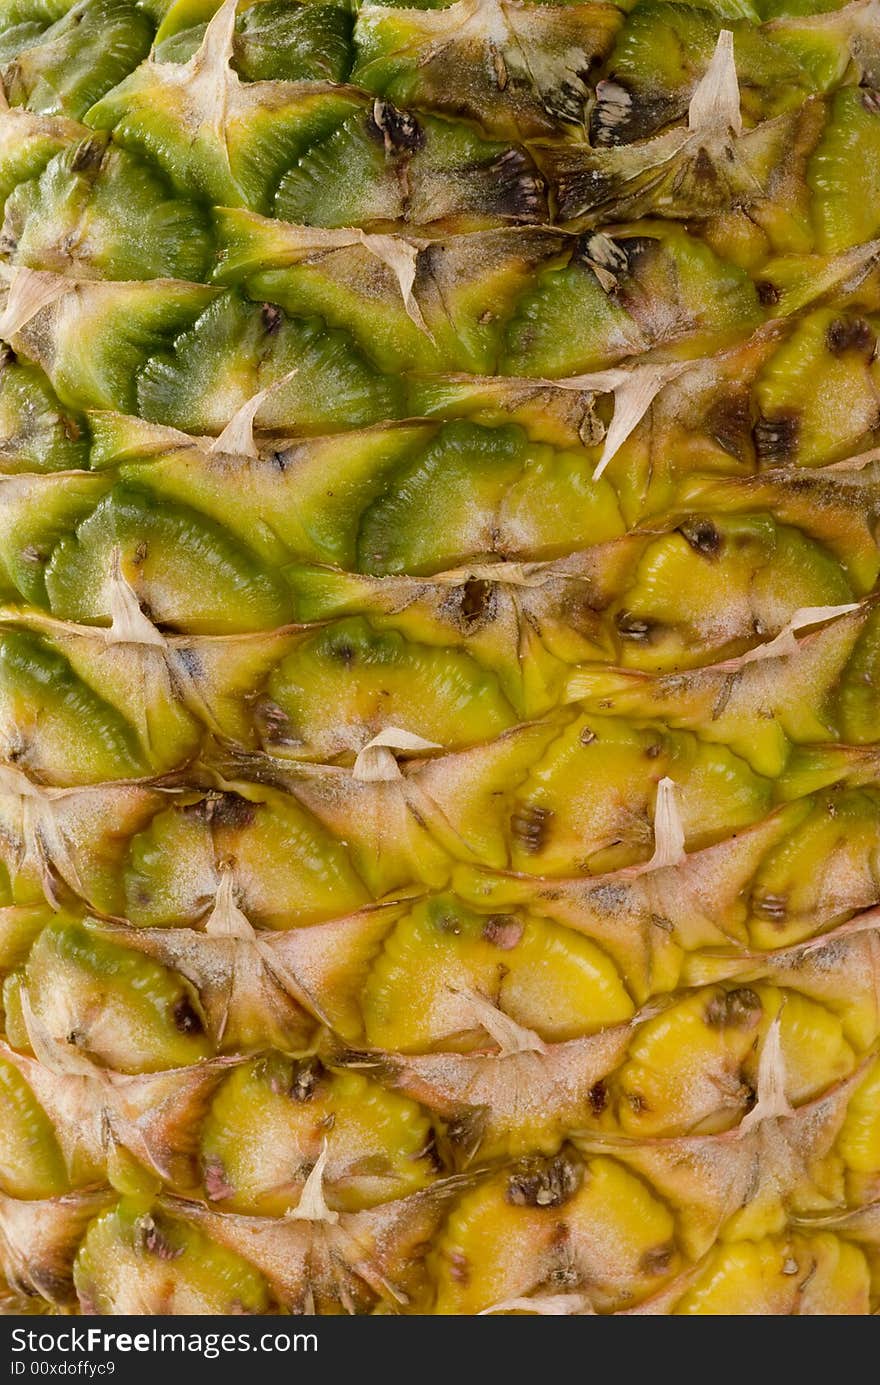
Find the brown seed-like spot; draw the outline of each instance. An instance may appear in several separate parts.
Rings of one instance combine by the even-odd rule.
[[[551,810],[534,805],[525,805],[512,815],[510,822],[513,835],[522,848],[531,854],[537,854],[545,847],[553,814]]]
[[[743,460],[750,454],[752,438],[751,400],[748,390],[741,390],[734,393],[726,394],[715,400],[706,417],[706,427],[711,438],[726,452],[738,460]]]
[[[317,1088],[326,1074],[326,1070],[318,1057],[313,1055],[294,1063],[293,1067],[290,1094],[295,1101],[302,1103],[309,1101],[314,1095]]]
[[[665,1273],[669,1268],[674,1258],[674,1249],[672,1245],[667,1244],[646,1250],[641,1257],[640,1264],[641,1271],[648,1275],[659,1275]]]
[[[767,918],[770,922],[782,925],[785,921],[787,914],[787,901],[785,897],[780,895],[766,894],[764,895],[754,895],[752,901],[753,910],[759,917]]]
[[[761,1001],[755,991],[747,987],[739,987],[727,992],[718,993],[711,998],[706,1006],[704,1013],[705,1022],[712,1029],[732,1028],[750,1030],[759,1023],[762,1013]]]
[[[551,1158],[544,1158],[537,1156],[522,1160],[507,1181],[506,1199],[511,1205],[554,1208],[564,1204],[573,1196],[580,1186],[583,1179],[583,1165],[572,1156],[564,1152]]]
[[[70,166],[71,172],[76,173],[97,170],[102,163],[107,146],[106,137],[95,136],[83,140],[77,148],[71,160]]]
[[[273,304],[267,303],[262,303],[260,312],[261,320],[264,330],[270,335],[275,334],[280,328],[283,317],[281,310]]]
[[[351,642],[345,638],[341,637],[330,642],[329,649],[330,656],[345,667],[350,669],[357,661],[357,653]]]
[[[518,221],[544,217],[548,214],[544,183],[528,157],[521,150],[507,149],[488,164],[474,167],[474,171],[484,173],[487,187],[492,192],[492,205],[496,214]]]
[[[271,699],[263,695],[256,699],[253,706],[255,721],[258,729],[269,744],[282,745],[292,745],[301,743],[292,722],[286,711]]]
[[[776,414],[773,418],[763,417],[756,422],[752,431],[756,452],[759,462],[770,465],[777,465],[789,462],[796,456],[800,431],[800,416],[794,409]]]
[[[469,627],[484,623],[487,618],[491,618],[490,611],[494,604],[493,600],[494,586],[488,580],[470,577],[464,584],[461,590],[460,605],[461,618],[464,624]]]
[[[202,1180],[209,1199],[213,1201],[221,1201],[234,1194],[234,1188],[227,1178],[225,1168],[221,1160],[217,1156],[212,1156],[203,1162],[202,1171]]]
[[[209,793],[195,803],[185,807],[184,812],[191,816],[200,818],[213,827],[226,827],[234,829],[242,829],[254,824],[258,806],[233,791],[219,791]]]
[[[418,122],[412,114],[400,110],[390,103],[376,99],[367,120],[367,129],[370,134],[381,139],[385,146],[386,152],[390,154],[412,153],[424,147],[425,141],[424,132]]]
[[[773,306],[779,303],[782,295],[780,289],[769,280],[760,279],[755,282],[755,287],[759,301],[764,306]]]
[[[721,534],[713,522],[706,518],[695,518],[682,524],[679,531],[693,550],[703,556],[714,557],[720,552],[723,542]]]
[[[861,318],[838,318],[831,322],[826,333],[826,341],[829,349],[836,357],[851,351],[869,357],[873,354],[876,343],[876,338],[868,322]]]
[[[524,931],[524,926],[521,921],[510,915],[495,915],[487,919],[483,926],[482,935],[487,941],[502,950],[510,950],[517,946],[521,939]]]
[[[162,1260],[172,1260],[183,1254],[183,1247],[174,1247],[166,1235],[150,1214],[141,1218],[137,1225],[138,1238],[141,1249]]]
[[[606,1109],[608,1102],[608,1093],[607,1086],[604,1080],[600,1079],[591,1087],[588,1094],[588,1098],[591,1111],[594,1116],[599,1116]]]
[[[623,639],[636,643],[648,643],[653,627],[650,621],[633,613],[626,611],[618,612],[615,622],[618,632]]]
[[[172,1007],[172,1017],[175,1027],[182,1035],[197,1035],[204,1032],[204,1027],[201,1019],[188,997],[182,995]]]

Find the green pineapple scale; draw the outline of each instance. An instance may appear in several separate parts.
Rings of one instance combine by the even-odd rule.
[[[876,0],[629,0],[616,4],[483,0],[414,5],[298,0],[0,0],[0,1312],[116,1314],[854,1314],[880,1311],[880,700],[880,12]]]

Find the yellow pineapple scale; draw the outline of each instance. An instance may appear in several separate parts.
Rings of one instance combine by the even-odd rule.
[[[880,39],[875,0],[718,3],[436,0],[415,6],[320,0],[0,0],[0,1311],[7,1314],[866,1315],[880,1311],[880,363]]]

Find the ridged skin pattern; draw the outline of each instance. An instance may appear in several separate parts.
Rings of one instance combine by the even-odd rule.
[[[434,8],[233,0],[0,0],[2,364],[0,368],[0,1257],[5,1312],[120,1313],[870,1314],[880,1305],[880,555],[880,4],[783,0],[544,4],[474,0]]]

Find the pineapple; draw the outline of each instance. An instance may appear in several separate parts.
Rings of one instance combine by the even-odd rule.
[[[880,5],[877,0],[458,1],[415,6],[312,0],[0,0],[1,359],[0,364],[0,1259],[3,1311],[108,1314],[870,1314],[880,1307],[880,657]]]

